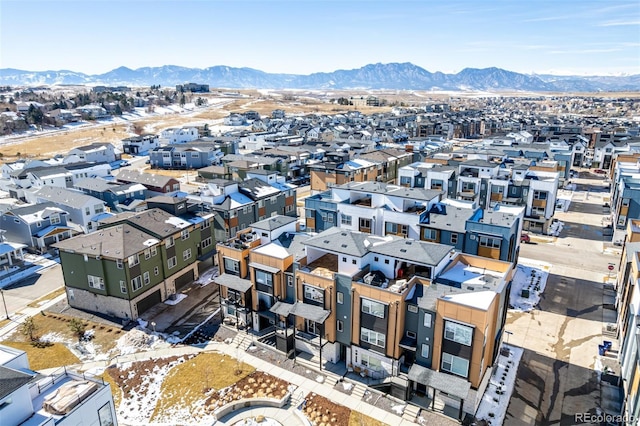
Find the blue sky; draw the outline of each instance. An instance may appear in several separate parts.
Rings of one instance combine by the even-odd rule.
[[[43,0],[0,0],[0,67],[33,70],[55,70],[66,69],[88,73],[103,73],[119,66],[134,67],[173,65],[204,68],[215,65],[256,68],[264,71],[302,74],[357,68],[369,63],[411,62],[430,71],[457,72],[467,67],[482,68],[494,66],[518,72],[588,75],[640,74],[640,2],[636,0],[553,0],[468,0],[361,1],[355,0],[264,0],[260,1],[228,0],[163,1],[159,0]]]

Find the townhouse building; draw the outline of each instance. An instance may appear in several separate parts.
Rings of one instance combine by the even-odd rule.
[[[147,197],[147,189],[144,185],[137,183],[120,183],[97,178],[86,178],[78,180],[74,184],[74,188],[103,201],[110,210],[115,211],[123,211],[140,208],[144,208],[144,203],[142,203]]]
[[[117,425],[115,406],[109,384],[90,375],[83,374],[72,369],[62,368],[48,373],[31,371],[26,352],[6,346],[0,345],[0,380],[2,384],[0,391],[0,405],[2,409],[2,424],[6,426],[32,425],[37,426],[50,426],[54,425],[69,426],[83,424]]]
[[[38,252],[43,252],[49,249],[52,244],[69,238],[76,233],[67,223],[69,213],[53,202],[41,202],[41,203],[17,207],[2,213],[0,220],[4,241],[17,245],[20,250],[27,247]]]
[[[122,140],[123,151],[125,154],[136,155],[146,155],[150,151],[160,146],[159,136],[152,134],[142,134],[142,135],[126,138]]]
[[[617,334],[619,345],[618,359],[621,366],[620,375],[622,388],[624,393],[623,412],[628,419],[635,419],[628,424],[636,424],[640,414],[640,341],[640,294],[637,283],[640,278],[640,220],[632,219],[627,222],[626,229],[626,238],[621,255],[616,280],[616,295],[617,321],[615,330]]]
[[[205,207],[213,213],[213,225],[215,241],[224,241],[235,236],[237,232],[258,221],[277,215],[296,217],[296,191],[294,187],[278,182],[268,183],[260,179],[268,179],[268,175],[254,175],[256,177],[239,182],[217,179],[209,181],[199,194],[187,196],[192,200],[204,203]]]
[[[98,231],[91,234],[82,235],[54,244],[59,251],[67,298],[71,306],[83,310],[102,313],[127,320],[135,320],[156,304],[171,298],[199,276],[198,261],[198,246],[202,245],[200,228],[210,226],[210,222],[193,223],[169,214],[159,209],[153,209],[138,213],[122,213],[104,221]]]
[[[117,181],[124,183],[136,183],[141,184],[146,187],[148,196],[174,194],[180,190],[180,183],[177,179],[167,176],[149,173],[145,173],[141,171],[131,170],[120,170],[117,176]]]
[[[197,169],[219,163],[224,154],[217,145],[213,143],[192,141],[182,144],[171,144],[160,147],[153,148],[149,153],[150,163],[154,168],[177,169]]]
[[[67,220],[67,224],[80,232],[86,233],[94,231],[97,227],[97,223],[106,211],[106,206],[104,201],[73,189],[51,187],[46,186],[34,192],[26,192],[25,195],[27,202],[32,203],[51,202],[68,213]]]
[[[442,199],[443,191],[417,188],[409,188],[378,182],[354,182],[332,187],[330,191],[311,196],[305,199],[305,223],[308,230],[319,232],[334,226],[380,235],[396,235],[419,239],[420,232],[419,225],[425,214],[431,207]]]
[[[110,163],[119,158],[116,148],[110,143],[97,142],[89,145],[79,147],[71,149],[66,156],[67,161],[103,163]]]
[[[275,217],[239,233],[235,239],[217,245],[221,274],[215,281],[220,285],[226,321],[252,328],[278,349],[293,357],[299,351],[308,353],[322,366],[324,362],[340,363],[378,383],[393,384],[393,394],[408,400],[416,393],[435,398],[458,410],[461,420],[465,413],[474,413],[487,386],[498,351],[505,322],[514,263],[458,252],[453,246],[388,235],[382,236],[334,227],[315,235],[293,232],[295,223],[287,218]],[[264,230],[276,230],[273,235]]]

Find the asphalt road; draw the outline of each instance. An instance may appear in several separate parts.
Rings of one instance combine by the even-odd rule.
[[[575,413],[594,412],[602,405],[599,380],[594,369],[598,345],[603,340],[602,329],[603,323],[615,317],[615,312],[603,307],[604,294],[603,285],[608,276],[608,263],[618,263],[620,256],[603,250],[610,246],[604,240],[602,226],[602,197],[608,194],[599,191],[604,184],[601,180],[580,180],[568,212],[560,212],[555,216],[566,225],[557,239],[550,238],[545,242],[522,245],[520,256],[547,262],[552,265],[546,288],[537,309],[530,313],[509,312],[506,329],[512,332],[509,342],[525,348],[518,372],[515,389],[508,408],[504,425],[571,425],[576,424]]]

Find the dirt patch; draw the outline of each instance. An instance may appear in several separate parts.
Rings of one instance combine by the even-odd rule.
[[[237,400],[249,398],[260,398],[265,397],[269,398],[280,399],[284,397],[288,391],[289,383],[276,377],[263,372],[256,371],[240,380],[236,383],[213,394],[206,400],[205,405],[207,411],[212,413],[218,408]]]
[[[303,412],[308,419],[315,425],[319,426],[340,425],[349,425],[351,411],[349,408],[336,404],[326,398],[311,392],[311,394],[305,399]]]

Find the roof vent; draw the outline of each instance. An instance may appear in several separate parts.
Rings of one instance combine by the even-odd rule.
[[[347,248],[348,247],[347,244],[342,244],[341,247],[343,248]]]
[[[329,240],[325,240],[323,241],[325,244],[329,244],[331,242]]]
[[[400,249],[400,252],[405,253],[408,251],[405,249]]]

